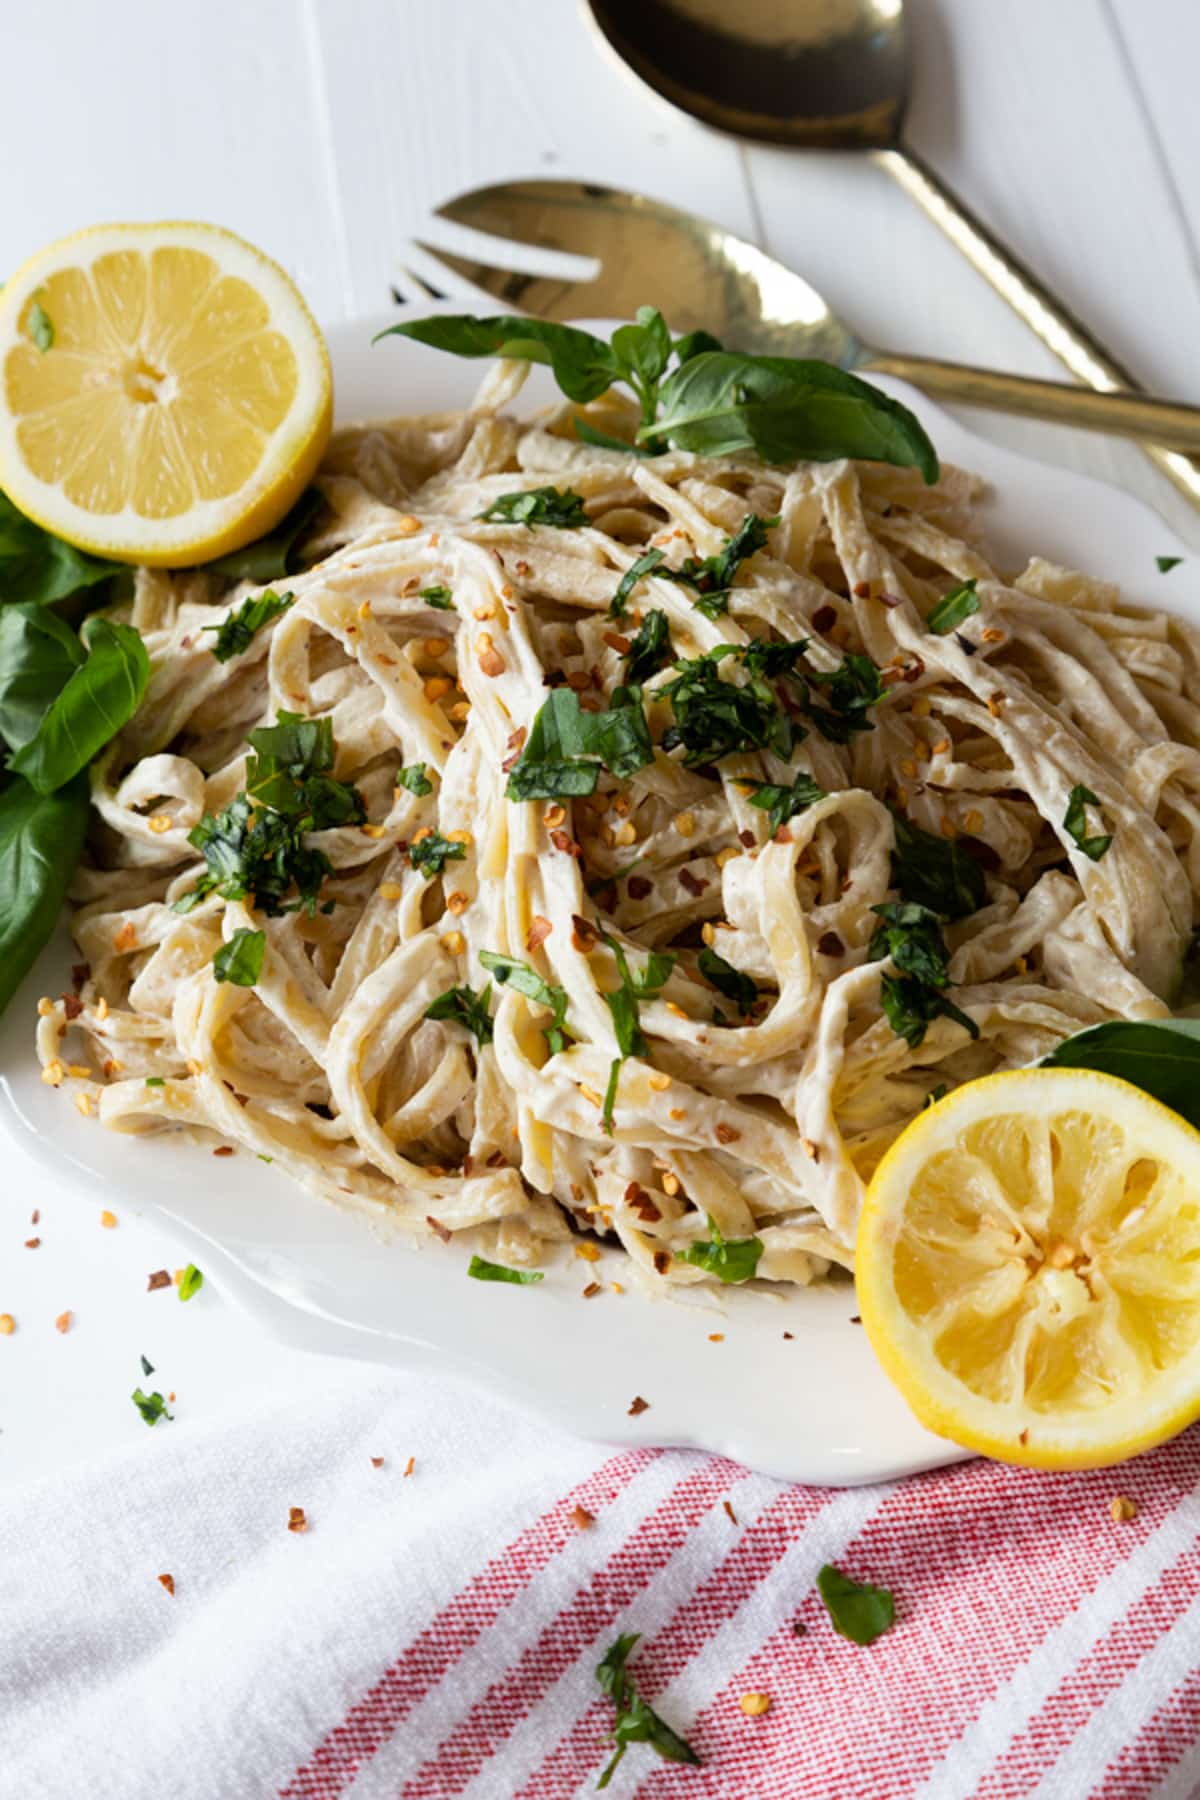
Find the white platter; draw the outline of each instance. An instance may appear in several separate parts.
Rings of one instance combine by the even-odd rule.
[[[207,1149],[179,1141],[140,1141],[104,1132],[40,1080],[32,1045],[36,995],[61,990],[71,955],[64,935],[45,955],[0,1023],[2,1125],[39,1158],[56,1185],[92,1199],[98,1189],[155,1209],[177,1230],[182,1245],[273,1333],[294,1345],[401,1366],[451,1369],[587,1437],[612,1443],[689,1445],[721,1453],[755,1469],[808,1483],[847,1485],[899,1476],[957,1459],[959,1451],[919,1427],[872,1359],[848,1283],[789,1297],[732,1292],[704,1305],[604,1293],[585,1304],[579,1295],[588,1278],[621,1279],[621,1258],[609,1252],[596,1267],[566,1256],[540,1286],[522,1289],[470,1282],[460,1246],[412,1245],[372,1213],[327,1205],[246,1154],[214,1163]],[[1000,566],[1015,572],[1033,551],[1119,582],[1128,596],[1148,605],[1184,608],[1194,581],[1187,566],[1168,581],[1155,570],[1155,555],[1186,552],[1158,517],[1139,502],[1098,482],[1009,453],[978,438],[901,383],[885,385],[919,411],[944,459],[972,467],[993,484],[985,515],[989,547]],[[336,326],[330,333],[340,421],[444,409],[465,403],[484,369],[395,337],[371,349],[371,335],[398,315]],[[540,370],[526,392],[543,399],[551,391]],[[636,1418],[627,1409],[638,1394],[650,1403]]]

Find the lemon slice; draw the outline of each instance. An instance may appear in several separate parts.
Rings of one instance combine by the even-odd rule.
[[[270,530],[294,503],[316,469],[331,429],[332,385],[327,348],[299,293],[278,265],[234,234],[204,223],[103,225],[41,249],[4,284],[0,299],[0,485],[23,511],[49,530],[91,552],[152,565],[189,566],[235,549]]]
[[[879,1359],[923,1423],[936,1432],[988,1456],[1044,1468],[1093,1467],[1116,1462],[1176,1434],[1200,1414],[1200,1133],[1138,1088],[1108,1075],[1071,1069],[1036,1069],[996,1075],[965,1085],[915,1118],[891,1147],[871,1181],[858,1234],[855,1270],[862,1321]]]

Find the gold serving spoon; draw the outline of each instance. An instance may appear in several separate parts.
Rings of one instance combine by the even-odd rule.
[[[866,370],[902,377],[931,395],[1084,428],[1145,437],[1200,450],[1200,409],[1138,394],[1100,394],[1084,388],[877,350],[856,336],[809,283],[747,241],[699,217],[656,200],[592,183],[552,179],[507,182],[466,192],[438,207],[438,216],[524,248],[536,263],[538,251],[568,252],[598,261],[598,273],[580,280],[521,272],[418,242],[420,253],[510,306],[546,319],[631,318],[639,305],[651,302],[661,309],[674,332],[708,329],[728,348],[763,354],[820,358],[848,370]],[[410,268],[409,281],[432,292]]]
[[[744,137],[797,147],[866,151],[929,216],[1080,382],[1104,393],[1140,389],[1136,379],[905,143],[901,136],[909,88],[909,48],[903,0],[584,0],[590,15],[617,56],[657,93],[713,127]],[[1194,503],[1200,505],[1200,467],[1165,445],[1183,440],[1159,435],[1143,447],[1150,458]],[[974,395],[976,405],[1003,405]],[[955,398],[945,386],[926,390]]]

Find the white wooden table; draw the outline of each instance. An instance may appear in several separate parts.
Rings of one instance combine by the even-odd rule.
[[[89,223],[124,218],[207,218],[237,229],[273,253],[298,279],[319,317],[329,321],[386,306],[395,258],[441,197],[505,175],[557,174],[604,179],[696,208],[759,242],[806,275],[872,342],[1054,377],[1059,366],[882,173],[863,160],[742,148],[672,113],[601,54],[573,0],[309,0],[213,0],[167,7],[158,0],[63,0],[42,8],[5,1],[0,163],[7,175],[0,219],[0,272],[48,240]],[[1185,0],[908,0],[917,47],[910,140],[1149,386],[1200,401],[1200,111],[1195,102],[1200,6]],[[6,1146],[0,1190],[0,1308],[17,1318],[16,1335],[0,1341],[0,1482],[28,1479],[144,1433],[128,1396],[144,1351],[179,1395],[179,1429],[261,1389],[298,1399],[309,1372],[231,1308],[211,1284],[188,1306],[146,1290],[146,1273],[179,1260],[163,1230],[113,1201],[118,1229],[101,1229],[98,1202],[57,1190]],[[1200,518],[1130,446],[978,414],[977,429],[1020,449],[1109,478],[1149,500],[1200,550]],[[53,1320],[69,1308],[73,1329],[60,1336]]]

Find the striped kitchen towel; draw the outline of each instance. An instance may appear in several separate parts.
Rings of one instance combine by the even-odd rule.
[[[904,1482],[843,1491],[791,1487],[708,1455],[678,1451],[604,1452],[448,1379],[317,1364],[305,1411],[240,1412],[218,1429],[161,1421],[140,1450],[6,1496],[0,1506],[0,1794],[24,1800],[343,1800],[563,1800],[592,1793],[610,1755],[614,1711],[594,1668],[620,1634],[641,1633],[628,1668],[640,1694],[695,1750],[700,1767],[661,1761],[649,1744],[632,1743],[606,1791],[656,1800],[950,1800],[954,1796],[1189,1800],[1200,1782],[1200,1431],[1116,1471],[1047,1476],[975,1462]],[[895,1624],[866,1647],[837,1635],[814,1584],[825,1563],[895,1595]]]

